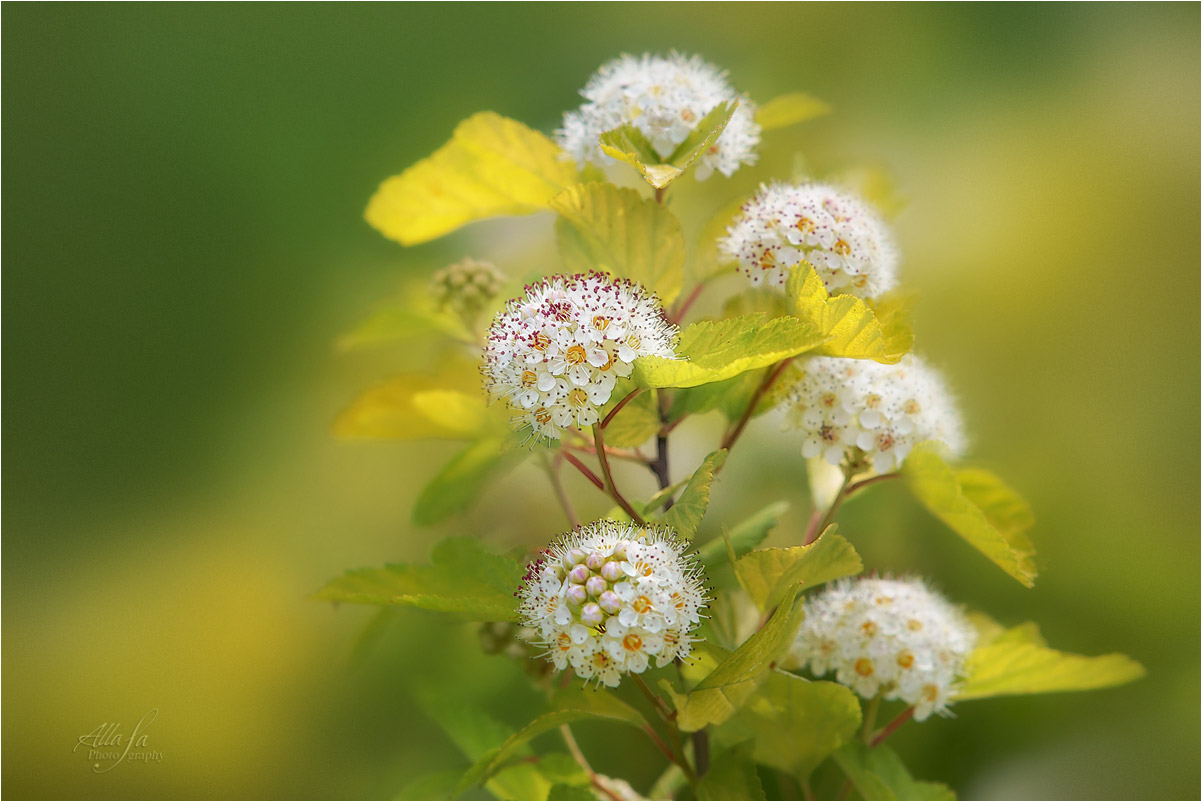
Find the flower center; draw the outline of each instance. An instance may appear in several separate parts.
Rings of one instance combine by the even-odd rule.
[[[796,227],[803,233],[809,233],[815,230],[815,225],[813,221],[805,216],[801,216],[796,223]]]
[[[911,631],[915,632],[920,631],[923,627],[922,622],[916,619],[909,619],[907,622],[907,628]]]
[[[851,247],[845,240],[841,239],[834,244],[833,250],[840,255],[847,256],[851,254]]]
[[[876,635],[878,631],[878,627],[873,621],[867,621],[861,625],[861,629],[865,636],[870,637],[870,638]]]
[[[588,395],[586,391],[580,388],[575,388],[569,395],[569,401],[572,406],[578,408],[584,407],[588,400]]]
[[[636,335],[632,334],[627,337],[626,342],[627,346],[633,350],[637,350],[641,344],[641,339]]]
[[[913,664],[915,659],[913,654],[909,650],[904,650],[897,656],[897,662],[900,667],[904,669],[909,669]]]
[[[549,336],[542,332],[538,332],[533,335],[531,344],[534,349],[540,351],[545,351],[552,341]]]
[[[538,423],[543,424],[550,422],[551,418],[551,413],[544,407],[539,407],[534,414],[535,418]]]
[[[602,315],[598,315],[593,318],[592,322],[593,326],[603,332],[607,330],[611,322],[611,318]]]
[[[861,658],[856,661],[854,666],[856,673],[862,676],[867,677],[871,676],[874,672],[873,662],[867,658]]]
[[[759,262],[759,266],[763,269],[767,270],[776,266],[776,260],[774,252],[771,250],[765,250],[761,256]]]
[[[607,362],[602,366],[600,368],[601,371],[607,371],[613,367],[614,363],[614,355],[607,352]]]
[[[822,405],[827,408],[833,408],[837,400],[836,394],[832,392],[827,392],[822,395],[820,400]]]
[[[643,644],[641,637],[632,633],[625,636],[622,642],[624,648],[628,651],[634,652],[638,651],[642,648]]]
[[[875,409],[880,406],[882,399],[881,395],[871,394],[866,396],[864,401],[865,405],[868,409]]]
[[[912,415],[916,414],[920,411],[920,407],[917,401],[912,399],[903,404],[903,411],[908,415]]]
[[[522,372],[521,381],[522,387],[529,387],[534,385],[537,380],[537,374],[530,370],[526,370]]]
[[[636,613],[642,614],[648,612],[651,608],[651,601],[645,596],[640,596],[634,601],[632,606]]]
[[[892,435],[885,433],[878,436],[877,441],[878,450],[885,451],[890,449],[894,446],[896,441]]]
[[[829,424],[824,424],[819,430],[818,434],[823,442],[829,445],[835,444],[836,438],[834,427]]]
[[[569,364],[574,365],[578,365],[586,361],[587,355],[586,350],[579,344],[569,347],[566,353],[566,359]]]

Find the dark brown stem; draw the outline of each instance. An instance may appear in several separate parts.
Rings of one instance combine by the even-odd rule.
[[[694,756],[694,761],[696,769],[696,773],[699,778],[704,776],[708,770],[709,762],[709,743],[708,732],[703,729],[697,731],[693,733]]]
[[[912,718],[916,709],[912,706],[906,709],[889,723],[872,738],[869,744],[870,748],[878,746],[886,740],[899,728],[905,723]]]
[[[561,452],[564,459],[575,467],[599,489],[605,491],[606,489],[605,484],[595,473],[569,452],[565,450]]]
[[[593,427],[597,457],[605,480],[602,489],[606,490],[613,499],[633,521],[642,526],[646,526],[646,521],[630,504],[623,496],[617,488],[614,482],[604,444],[602,430],[596,423]]]
[[[605,417],[600,424],[602,429],[606,428],[617,413],[628,403],[641,393],[643,392],[644,388],[635,388],[618,402],[610,412]]]
[[[656,458],[648,465],[656,476],[660,490],[664,490],[671,485],[668,458],[668,431],[663,428],[667,417],[667,397],[661,392],[659,399],[659,407],[658,411],[661,426],[656,438]],[[670,497],[664,506],[665,510],[670,509],[674,501]]]
[[[762,398],[792,361],[792,357],[783,360],[767,373],[756,390],[739,420],[723,439],[721,447],[729,451],[738,440]]]

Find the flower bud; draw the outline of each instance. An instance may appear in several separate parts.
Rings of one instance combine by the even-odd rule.
[[[578,607],[586,601],[587,597],[586,589],[579,585],[572,585],[567,590],[565,594],[566,599],[569,605],[574,607]]]
[[[604,564],[600,572],[602,577],[609,582],[616,582],[621,578],[623,573],[618,562],[611,561]]]
[[[599,576],[594,575],[589,578],[585,586],[586,591],[590,597],[595,598],[608,589],[608,584],[604,579]]]
[[[585,563],[590,570],[594,572],[599,572],[605,562],[605,558],[599,553],[593,552],[588,555]]]
[[[568,574],[569,581],[575,584],[580,585],[584,584],[589,578],[591,574],[587,567],[583,565],[577,565]]]
[[[590,602],[584,605],[581,610],[581,622],[587,626],[596,626],[600,624],[604,621],[605,616],[602,610],[598,604]]]
[[[571,560],[571,565],[568,567],[581,564],[585,562],[587,558],[587,554],[583,550],[576,548],[569,550],[568,555]]]
[[[598,603],[602,610],[611,615],[615,615],[621,607],[621,599],[611,590],[606,590],[599,595]]]

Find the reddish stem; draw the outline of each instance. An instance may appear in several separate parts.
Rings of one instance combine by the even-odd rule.
[[[698,284],[673,312],[670,316],[670,321],[677,324],[682,320],[689,309],[701,294],[706,286],[706,281]]]
[[[781,361],[766,375],[757,388],[742,415],[733,430],[729,432],[722,442],[721,447],[730,450],[741,435],[763,396],[785,370],[792,360],[792,356]]]
[[[600,490],[605,491],[606,489],[605,483],[590,469],[568,451],[565,450],[560,452],[564,459],[574,466]]]
[[[912,706],[906,709],[888,724],[874,736],[869,744],[870,747],[875,747],[881,744],[887,739],[899,728],[905,723],[912,718],[916,709]]]
[[[643,392],[644,388],[635,388],[618,402],[615,406],[605,417],[600,424],[602,429],[606,428],[619,411],[634,398]]]

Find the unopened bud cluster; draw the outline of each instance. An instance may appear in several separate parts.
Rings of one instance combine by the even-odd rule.
[[[821,455],[834,466],[846,458],[867,460],[879,474],[898,468],[915,445],[927,439],[940,442],[957,455],[965,448],[961,417],[939,374],[913,355],[907,355],[896,365],[885,365],[869,360],[832,357],[812,357],[803,363],[803,377],[791,391],[785,402],[787,424],[805,434],[801,452],[807,459]]]
[[[773,183],[763,185],[755,196],[745,205],[719,246],[755,286],[763,285],[783,288],[791,272],[804,262],[812,266],[831,294],[848,293],[871,299],[895,287],[899,256],[889,228],[877,212],[861,199],[841,188],[821,183],[793,184]]]
[[[976,642],[976,633],[961,611],[918,579],[866,579],[838,581],[805,601],[805,619],[792,651],[795,658],[819,677],[833,671],[837,680],[868,700],[880,694],[885,700],[901,700],[915,707],[914,719],[922,721],[934,712],[945,714],[953,696],[957,679],[963,674],[964,665]]]
[[[467,320],[474,318],[490,300],[498,296],[506,278],[492,263],[465,258],[435,272],[429,283],[429,292],[437,308],[450,310]]]
[[[547,649],[547,657],[559,671],[571,666],[577,676],[616,687],[623,673],[642,673],[653,660],[660,667],[691,653],[691,632],[698,624],[705,600],[700,569],[668,528],[638,526],[603,520],[572,530],[548,547],[529,567],[518,595],[523,623],[537,634],[537,642]]]

